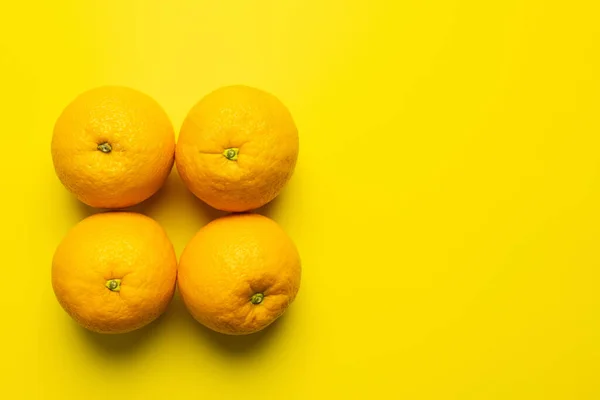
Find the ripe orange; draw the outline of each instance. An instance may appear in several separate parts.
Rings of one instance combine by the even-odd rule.
[[[289,111],[275,96],[258,89],[245,86],[228,86],[210,93],[192,108],[183,123],[176,147],[176,164],[179,173],[189,190],[202,200],[213,207],[221,210],[239,212],[258,208],[275,198],[292,175],[298,156],[299,142],[297,129]]]
[[[272,219],[256,214],[237,214],[216,219],[202,228],[186,247],[181,257],[178,269],[178,286],[185,304],[195,319],[204,325],[218,332],[235,335],[252,333],[261,330],[277,319],[294,300],[299,288],[301,276],[301,266],[298,251],[290,238]]]
[[[152,219],[141,214],[125,212],[111,212],[93,215],[81,221],[67,234],[56,250],[52,265],[52,285],[58,301],[71,317],[87,329],[103,333],[121,333],[131,331],[150,323],[163,313],[173,296],[176,280],[177,261],[173,247],[162,227]]]
[[[57,175],[65,187],[76,195],[79,200],[93,207],[106,208],[121,208],[137,204],[153,195],[163,184],[172,168],[174,160],[175,140],[172,124],[161,106],[150,97],[136,90],[124,87],[104,86],[87,91],[79,96],[65,108],[55,124],[51,146],[54,165]]]

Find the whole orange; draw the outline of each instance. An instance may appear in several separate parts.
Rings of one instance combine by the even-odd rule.
[[[87,329],[103,333],[121,333],[131,331],[150,323],[163,313],[173,296],[176,282],[177,261],[173,247],[162,227],[154,220],[141,214],[125,212],[111,212],[97,214],[84,219],[69,231],[55,251],[52,266],[52,285],[58,301],[71,317]]]
[[[299,288],[301,276],[301,265],[299,255],[293,242],[277,223],[266,217],[256,214],[237,214],[216,219],[202,228],[187,245],[181,257],[178,269],[178,286],[183,300],[193,317],[202,324],[218,332],[235,335],[248,334],[261,330],[277,319],[295,299]]]
[[[255,209],[269,202],[276,197],[292,175],[297,161],[299,146],[298,132],[292,116],[284,104],[271,94],[255,88],[237,85],[221,88],[207,95],[190,110],[182,125],[176,148],[176,163],[179,174],[189,190],[206,203],[217,209],[237,212]]]
[[[131,88],[110,86],[104,86],[82,93],[66,107],[55,123],[51,146],[53,162],[57,175],[66,188],[76,195],[79,200],[91,206],[101,208],[123,208],[139,203],[153,195],[163,184],[171,171],[174,161],[175,139],[173,127],[167,115],[160,105],[149,96]]]

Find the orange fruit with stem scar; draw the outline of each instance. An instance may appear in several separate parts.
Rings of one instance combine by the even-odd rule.
[[[93,207],[104,208],[123,208],[142,202],[158,191],[168,177],[174,163],[175,137],[171,122],[162,107],[149,96],[131,88],[112,86],[103,86],[82,93],[65,108],[55,123],[51,146],[52,156],[56,173],[63,185],[81,201]]]
[[[207,95],[190,110],[181,128],[176,148],[176,165],[181,178],[192,193],[211,206],[221,210],[237,212],[255,209],[273,200],[292,176],[297,161],[299,146],[298,132],[292,116],[284,104],[273,95],[255,88],[240,85],[221,88]]]
[[[72,318],[87,329],[102,333],[122,333],[132,331],[150,323],[164,312],[173,296],[176,282],[177,262],[173,247],[162,227],[152,219],[141,214],[125,212],[111,212],[93,215],[83,220],[70,230],[56,249],[52,264],[52,285],[59,303]]]
[[[301,275],[301,265],[298,252],[290,237],[272,219],[256,214],[234,214],[214,220],[202,228],[186,247],[181,257],[178,269],[178,286],[183,300],[193,317],[202,324],[218,332],[235,335],[248,334],[261,330],[281,316],[296,297],[299,288]]]

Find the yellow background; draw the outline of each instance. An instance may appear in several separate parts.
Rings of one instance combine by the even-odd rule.
[[[7,2],[0,15],[1,59],[2,275],[1,385],[3,398],[43,399],[321,399],[600,399],[600,10],[596,1],[510,0],[220,1],[59,1]],[[301,133],[301,152],[295,176],[277,201],[260,211],[278,220],[295,240],[303,257],[303,282],[298,299],[280,321],[259,335],[232,338],[211,333],[194,322],[177,298],[164,317],[150,327],[126,336],[98,336],[78,328],[55,301],[50,284],[50,264],[54,249],[68,229],[92,211],[69,195],[54,175],[49,148],[53,124],[63,107],[82,91],[103,84],[128,85],[152,95],[165,107],[177,130],[190,107],[208,91],[237,82],[270,90],[289,105]],[[218,214],[194,199],[174,172],[162,192],[135,209],[154,217],[166,228],[179,254],[195,232]]]

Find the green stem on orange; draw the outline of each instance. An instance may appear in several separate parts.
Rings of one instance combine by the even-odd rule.
[[[108,289],[112,291],[118,292],[120,291],[121,283],[121,279],[110,279],[112,280],[108,280],[105,285]]]
[[[264,294],[262,293],[255,293],[251,298],[250,300],[252,304],[259,304],[263,301],[264,297]]]
[[[240,148],[230,148],[224,150],[223,154],[228,160],[235,161],[238,159],[239,149]]]
[[[110,153],[112,150],[112,146],[107,142],[103,142],[105,143],[98,144],[97,149],[104,153]]]

